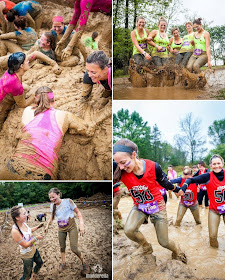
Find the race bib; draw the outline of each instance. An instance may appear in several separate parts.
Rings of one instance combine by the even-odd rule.
[[[203,191],[206,191],[207,189],[207,187],[206,186],[202,186],[199,188]]]
[[[139,45],[142,49],[146,49],[147,47],[147,43],[140,43]]]
[[[202,54],[203,50],[201,49],[195,49],[194,54],[195,55],[199,56],[200,55]]]
[[[166,193],[166,189],[162,188],[164,189],[160,189],[161,194],[164,196]]]
[[[157,48],[157,52],[165,52],[166,51],[166,47],[162,47],[162,50],[158,50]]]
[[[190,45],[190,41],[187,41],[183,42],[182,46],[189,46]]]
[[[193,205],[194,204],[193,200],[192,202],[184,200],[183,202],[186,207],[189,207]]]
[[[64,227],[68,225],[69,223],[69,221],[67,220],[61,220],[63,221],[58,221],[58,226],[60,227]]]
[[[138,207],[139,210],[149,215],[152,214],[159,212],[159,209],[157,201],[155,201],[150,203],[144,204],[139,204]]]
[[[219,213],[220,214],[224,214],[225,212],[225,204],[218,206],[217,209]]]

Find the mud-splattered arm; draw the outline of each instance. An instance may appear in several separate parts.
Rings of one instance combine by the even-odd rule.
[[[0,3],[0,19],[3,33],[6,33],[7,31],[7,23],[2,11],[5,9],[6,4],[2,1]]]
[[[22,95],[14,96],[13,97],[18,107],[23,108],[24,108],[30,105],[34,102],[34,98],[36,97],[32,96],[31,96],[27,99],[25,99],[25,95],[23,93]]]
[[[85,233],[84,226],[83,218],[81,213],[77,207],[74,209],[74,211],[76,214],[79,220],[80,234],[82,237],[84,233]]]
[[[16,33],[15,32],[12,32],[8,33],[0,35],[0,40],[15,39],[17,39]]]
[[[27,26],[32,27],[34,30],[35,28],[35,22],[29,13],[26,14],[27,20]]]

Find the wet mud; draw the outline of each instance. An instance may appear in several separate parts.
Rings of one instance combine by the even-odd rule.
[[[84,255],[84,257],[90,268],[90,274],[96,274],[96,266],[98,266],[97,273],[101,270],[100,274],[108,274],[109,278],[107,279],[111,279],[112,271],[112,243],[111,220],[111,210],[102,205],[102,206],[89,208],[83,206],[80,210],[83,216],[85,229],[85,233],[84,237],[79,237],[78,242],[79,248]],[[44,227],[35,232],[45,236],[43,240],[36,242],[37,249],[38,249],[44,263],[38,275],[38,280],[55,280],[64,279],[66,280],[87,279],[81,276],[82,265],[78,257],[70,250],[69,239],[67,236],[66,249],[66,268],[63,272],[59,272],[59,266],[61,259],[58,237],[57,222],[54,220],[50,226],[47,234],[44,233]],[[0,273],[0,279],[9,280],[17,280],[22,277],[23,269],[22,261],[19,255],[19,246],[12,240],[11,233],[12,220],[9,220],[9,226],[0,237],[0,264],[1,268]],[[38,225],[38,222],[34,220],[37,214],[43,213],[47,213],[47,221],[50,216],[50,207],[45,207],[41,206],[30,210],[32,220],[27,223],[31,227]],[[0,212],[0,221],[3,220],[4,214]],[[80,222],[76,219],[77,226]],[[77,204],[79,208],[81,204]]]
[[[94,85],[92,94],[87,102],[81,102],[82,92],[82,82],[85,69],[83,57],[75,67],[60,67],[61,73],[55,73],[53,67],[44,65],[36,62],[23,76],[23,84],[27,97],[34,93],[40,86],[48,86],[53,90],[55,97],[55,108],[73,113],[88,122],[94,121],[98,123],[93,137],[82,136],[75,134],[73,130],[69,130],[64,137],[62,145],[59,154],[59,167],[57,179],[64,180],[111,180],[111,154],[112,132],[111,109],[112,101],[111,97],[103,98],[104,88],[100,85]],[[20,137],[21,129],[21,117],[24,109],[19,109],[15,106],[9,114],[0,133],[0,169],[7,163],[13,154]],[[65,17],[65,24],[69,23],[73,13],[73,8],[67,6],[61,1],[54,1],[54,3],[49,1],[40,1],[43,7],[44,21],[41,32],[51,28],[51,17],[59,14]],[[101,38],[101,34],[105,31],[105,24],[108,23],[109,17],[100,13],[90,13],[86,28],[81,38],[90,36],[92,32],[98,31],[101,39],[104,44],[104,38]],[[0,69],[0,77],[6,70]],[[94,50],[88,49],[88,54]],[[111,52],[108,48],[108,54]]]
[[[157,240],[154,227],[150,222],[141,226],[140,230],[145,236],[148,242],[152,243],[153,251],[153,255],[144,255],[141,248],[134,242],[128,239],[124,234],[123,229],[117,230],[117,234],[114,234],[113,239],[114,246],[113,258],[114,280],[130,279],[139,280],[149,279],[158,280],[173,280],[177,279],[182,280],[224,280],[225,270],[224,266],[225,250],[225,228],[222,219],[220,224],[218,233],[219,249],[214,249],[209,246],[208,228],[208,210],[204,208],[200,209],[200,214],[202,225],[196,225],[190,210],[187,211],[183,219],[180,228],[173,225],[175,223],[179,200],[173,195],[173,199],[168,198],[167,209],[167,213],[169,228],[169,238],[179,245],[186,255],[188,260],[187,264],[172,259],[170,251],[160,246]],[[122,197],[118,206],[123,218],[122,223],[124,224],[129,213],[133,205],[133,200],[129,197]]]

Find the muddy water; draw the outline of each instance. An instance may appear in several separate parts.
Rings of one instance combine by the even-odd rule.
[[[187,100],[198,99],[217,99],[218,91],[220,89],[225,88],[225,69],[216,69],[214,72],[210,71],[206,71],[205,74],[207,81],[207,85],[202,90],[196,89],[186,89],[182,87],[174,87],[176,86],[168,87],[146,87],[142,88],[132,87],[131,83],[128,80],[128,78],[114,78],[114,87],[113,89],[114,99],[127,99],[134,100],[138,99],[145,100],[165,100],[169,99],[176,100],[182,100],[189,99]]]
[[[148,241],[152,244],[154,250],[153,255],[142,255],[142,250],[133,242],[126,237],[122,230],[119,234],[114,236],[114,280],[133,279],[137,280],[144,279],[158,280],[189,279],[193,280],[202,279],[212,280],[221,279],[225,279],[225,269],[224,265],[225,253],[225,228],[222,219],[219,228],[218,240],[219,242],[219,249],[214,249],[209,246],[208,231],[207,224],[208,210],[204,208],[200,210],[202,225],[196,225],[189,209],[185,214],[180,228],[173,227],[173,223],[175,222],[179,199],[174,196],[173,199],[168,199],[167,208],[169,227],[169,238],[175,241],[185,253],[188,259],[187,265],[175,260],[171,260],[171,252],[158,244],[155,232],[154,227],[150,222],[146,225],[142,225],[140,229],[143,233]],[[131,197],[121,198],[119,205],[119,210],[121,211],[124,224],[133,204]]]

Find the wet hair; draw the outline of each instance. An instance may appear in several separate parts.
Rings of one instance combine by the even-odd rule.
[[[173,27],[175,28],[172,28],[171,32],[173,35],[173,32],[177,30],[179,33],[179,28],[177,27]]]
[[[95,42],[95,40],[98,36],[98,31],[97,33],[96,31],[92,33],[92,38]]]
[[[211,164],[213,159],[216,158],[222,159],[221,160],[224,165],[224,159],[218,154],[214,154],[210,159],[209,164]]]
[[[25,29],[27,25],[27,17],[25,16],[21,16],[17,18],[14,20],[14,26],[15,24],[17,28]]]
[[[44,32],[43,35],[47,38],[47,42],[50,43],[50,46],[52,50],[55,50],[56,46],[56,41],[54,35],[50,32]]]
[[[23,52],[16,52],[14,53],[13,53],[9,56],[8,61],[8,73],[11,75],[18,71],[23,63],[24,63],[26,56]]]
[[[185,166],[183,169],[183,175],[192,175],[192,170],[189,166]]]
[[[48,93],[51,93],[52,91],[49,87],[45,86],[41,86],[43,87],[38,88],[35,93],[35,105],[31,108],[34,109],[35,109],[34,114],[34,116],[38,115],[38,114],[47,110],[50,109],[52,101],[53,102],[54,102],[54,98],[49,98]]]
[[[131,156],[134,150],[136,153],[138,158],[138,148],[136,144],[130,140],[125,138],[124,138],[119,140],[114,144],[114,148],[116,148],[115,147],[119,145],[124,146],[130,148],[130,152],[126,151],[126,153],[127,153]],[[114,172],[113,176],[113,180],[116,182],[118,182],[120,180],[122,173],[122,172],[118,165],[117,166]],[[114,154],[116,153],[114,149],[113,153]]]
[[[146,24],[146,21],[144,17],[142,16],[140,16],[136,18],[136,27],[137,25],[139,20],[142,19],[145,21]]]
[[[192,27],[193,25],[194,24],[190,21],[189,21],[185,23],[185,28],[186,26],[186,25],[190,24]]]
[[[193,24],[202,25],[201,20],[202,22],[202,18],[197,18],[199,19],[195,19],[193,22]]]
[[[48,193],[48,194],[53,193],[57,194],[58,196],[60,193],[60,198],[62,195],[61,191],[57,188],[51,188]],[[53,205],[52,220],[54,220],[55,216],[56,208],[56,204]]]
[[[7,19],[9,22],[13,22],[15,20],[15,16],[19,16],[18,12],[12,8],[12,9],[9,10],[6,15]]]
[[[109,61],[109,59],[106,54],[102,51],[96,51],[92,53],[87,57],[86,62],[86,63],[90,63],[97,64],[102,70],[106,68],[104,67],[108,67]]]
[[[205,162],[203,161],[199,161],[198,164],[204,167],[206,166]]]
[[[23,234],[22,232],[17,224],[17,222],[16,218],[20,216],[21,212],[20,214],[20,209],[24,208],[21,206],[14,206],[13,208],[12,206],[11,212],[11,216],[15,225],[17,226],[17,228],[22,236],[23,238]]]
[[[158,20],[158,24],[159,26],[160,22],[164,21],[164,23],[165,21],[167,26],[167,22],[165,18],[164,17],[160,17],[159,22]]]

